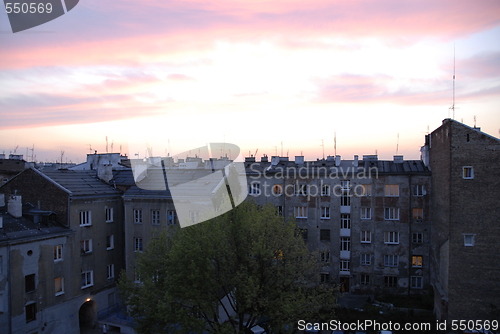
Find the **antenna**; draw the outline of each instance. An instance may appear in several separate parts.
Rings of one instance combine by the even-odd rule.
[[[319,146],[322,146],[322,155],[323,161],[325,159],[324,148],[324,141],[322,138],[321,142],[322,140],[322,144]]]
[[[108,136],[106,136],[106,153],[108,153]]]
[[[113,153],[114,152],[113,148],[114,144],[114,140],[112,140],[111,147],[111,153]]]
[[[334,131],[334,155],[337,156],[337,142],[336,131]]]
[[[474,115],[474,128],[476,128],[476,115]]]
[[[91,146],[91,144],[87,144],[89,145],[89,149],[90,153],[91,154],[93,150]]]
[[[455,109],[459,109],[455,107],[455,77],[456,79],[455,72],[455,43],[454,45],[454,58],[453,75],[453,89],[452,106],[448,109],[452,110],[452,119],[455,119]],[[449,118],[449,113],[448,116]]]
[[[397,142],[396,151],[396,155],[398,155],[399,143],[399,132],[397,135]]]

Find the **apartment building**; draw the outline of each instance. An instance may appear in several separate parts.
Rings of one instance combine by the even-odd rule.
[[[500,316],[500,259],[498,241],[500,234],[500,140],[480,131],[480,128],[468,126],[451,119],[445,119],[440,127],[426,137],[426,143],[422,150],[424,161],[431,171],[432,185],[431,205],[432,215],[431,242],[431,280],[434,291],[435,301],[434,307],[437,318],[443,320],[498,320]]]

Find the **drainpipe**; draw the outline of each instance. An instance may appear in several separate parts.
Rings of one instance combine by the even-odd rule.
[[[409,222],[408,227],[409,233],[408,237],[409,241],[409,248],[408,252],[409,256],[408,269],[408,283],[407,294],[409,297],[411,290],[411,281],[412,259],[412,249],[413,245],[412,238],[412,224],[413,222],[412,217],[413,219],[412,210],[413,209],[412,202],[413,198],[412,185],[412,178],[411,171],[408,177],[409,181],[408,183],[409,185],[409,214],[408,212],[409,218]]]

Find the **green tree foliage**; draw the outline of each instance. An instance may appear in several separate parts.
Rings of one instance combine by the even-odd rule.
[[[142,284],[135,284],[122,275],[120,288],[126,299],[131,313],[138,323],[137,333],[244,333],[254,326],[264,322],[276,333],[282,331],[287,324],[294,328],[298,319],[309,319],[317,321],[321,317],[332,319],[335,300],[335,289],[318,284],[317,256],[309,252],[294,222],[285,222],[282,216],[277,216],[274,206],[259,207],[254,203],[247,201],[225,214],[208,221],[178,230],[169,236],[165,233],[153,239],[136,263]]]

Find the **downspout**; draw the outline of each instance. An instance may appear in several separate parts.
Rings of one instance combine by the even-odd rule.
[[[412,225],[413,221],[412,208],[413,210],[412,203],[413,198],[412,185],[412,176],[411,171],[408,177],[409,179],[409,211],[408,215],[409,221],[408,227],[409,232],[408,237],[409,241],[408,260],[409,260],[408,265],[408,282],[407,295],[410,295],[411,289],[411,281],[412,259],[412,249],[413,245],[412,238]]]

